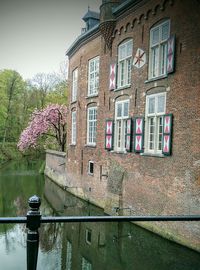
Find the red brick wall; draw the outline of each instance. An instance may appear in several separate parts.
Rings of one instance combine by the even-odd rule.
[[[77,146],[70,146],[71,134],[71,114],[68,120],[67,176],[70,184],[74,183],[83,189],[86,195],[93,201],[106,207],[108,211],[112,212],[112,207],[116,206],[125,207],[131,207],[132,214],[159,214],[199,214],[200,201],[199,197],[200,191],[200,23],[199,19],[200,5],[197,1],[178,0],[172,1],[151,1],[143,1],[141,5],[128,11],[117,19],[112,46],[112,52],[105,48],[105,43],[103,37],[99,36],[81,47],[70,59],[70,76],[73,69],[79,67],[78,88],[78,101],[70,105],[71,110],[77,108]],[[145,156],[133,153],[120,154],[106,151],[104,147],[105,143],[105,118],[114,118],[114,100],[121,95],[126,95],[130,97],[130,117],[145,115],[145,108],[146,92],[151,91],[156,91],[162,89],[167,92],[166,110],[174,115],[172,155],[164,158]],[[133,57],[138,47],[146,51],[148,63],[149,42],[149,31],[152,26],[164,18],[169,18],[171,23],[170,29],[171,33],[176,35],[176,68],[174,73],[163,79],[147,82],[148,76],[148,64],[140,69],[132,68],[132,83],[130,88],[117,91],[108,91],[109,65],[117,60],[117,48],[120,43],[127,38],[133,38]],[[98,98],[87,98],[87,72],[88,60],[98,55],[100,56],[100,85]],[[86,133],[87,107],[88,103],[96,103],[98,107],[97,136],[97,144],[94,148],[86,146]],[[173,233],[179,229],[180,237],[184,236],[188,241],[191,236],[196,246],[200,240],[196,233],[197,224],[193,227],[186,224],[181,227],[169,224],[165,226]],[[112,188],[108,190],[106,186],[115,186],[115,173],[111,174],[111,169],[116,167],[124,172],[118,195],[112,193]],[[88,160],[94,161],[94,176],[88,175]],[[103,174],[108,173],[108,177],[101,177],[101,165]],[[105,200],[110,199],[110,206]],[[164,2],[164,5],[158,5]]]

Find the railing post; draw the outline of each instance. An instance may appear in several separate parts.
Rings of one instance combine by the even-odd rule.
[[[41,202],[40,198],[38,196],[34,195],[35,196],[30,197],[28,202],[29,204],[30,209],[27,213],[27,226],[28,230],[27,235],[27,270],[36,270],[37,268],[38,249],[39,245],[39,236],[38,229],[40,226],[40,219],[41,217],[39,209]]]

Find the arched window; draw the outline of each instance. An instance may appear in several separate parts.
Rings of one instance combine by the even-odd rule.
[[[146,141],[145,148],[145,152],[156,154],[161,154],[162,152],[163,136],[163,121],[165,113],[166,107],[166,92],[162,92],[164,93],[159,93],[148,95],[147,94],[146,101],[146,116],[145,114],[146,122],[146,134],[145,143]]]
[[[76,111],[74,111],[76,110],[72,111],[71,116],[71,144],[75,145],[76,144],[77,130],[76,125],[77,125],[76,121],[77,123],[76,116]]]
[[[130,85],[131,83],[131,68],[132,58],[133,42],[131,39],[120,44],[118,48],[118,88]]]
[[[94,146],[96,145],[96,140],[97,124],[97,105],[88,107],[87,112],[87,145]]]
[[[89,59],[88,68],[88,96],[93,96],[98,94],[99,84],[99,56],[98,56],[94,58],[90,60]]]
[[[126,151],[126,140],[127,126],[127,122],[129,118],[129,99],[124,99],[122,100],[116,101],[115,106],[115,132],[114,149],[115,151],[122,152]]]
[[[78,84],[78,68],[76,68],[72,73],[72,90],[71,101],[74,102],[77,100],[77,96]]]
[[[149,53],[150,51],[149,58],[149,78],[155,78],[161,76],[166,75],[167,71],[166,66],[167,68],[167,42],[170,35],[170,22],[169,20],[165,20],[165,21],[153,27],[150,31],[150,48]]]

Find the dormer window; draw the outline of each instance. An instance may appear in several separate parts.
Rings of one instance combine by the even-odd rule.
[[[88,8],[88,10],[84,17],[82,18],[85,22],[86,24],[86,28],[87,32],[89,30],[99,23],[100,19],[99,18],[99,13],[92,11]]]

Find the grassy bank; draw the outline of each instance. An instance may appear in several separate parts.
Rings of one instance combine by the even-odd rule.
[[[16,143],[3,143],[5,144],[0,143],[0,165],[4,163],[9,161],[10,160],[15,160],[19,159],[23,156],[22,153],[19,152],[16,146]]]
[[[42,155],[43,154],[42,151],[38,150],[32,150],[28,151],[25,153],[21,153],[17,148],[17,147],[16,143],[3,143],[5,144],[0,143],[0,166],[5,163],[12,160],[19,160],[24,157],[27,157],[31,159],[36,159]]]

